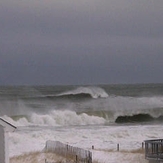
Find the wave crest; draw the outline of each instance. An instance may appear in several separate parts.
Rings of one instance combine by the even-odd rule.
[[[89,96],[90,96],[95,99],[98,98],[104,98],[108,97],[108,95],[105,91],[105,90],[99,87],[77,87],[79,88],[69,91],[58,94],[58,96],[72,96],[79,95],[84,96],[82,95]]]

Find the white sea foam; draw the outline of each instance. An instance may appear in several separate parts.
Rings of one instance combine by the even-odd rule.
[[[131,161],[134,163],[141,162],[145,162],[144,154],[136,153],[131,151],[138,149],[141,149],[143,141],[147,139],[161,138],[163,130],[162,125],[149,125],[139,126],[131,125],[129,126],[88,126],[82,127],[84,126],[60,127],[51,127],[53,128],[40,127],[30,128],[32,127],[23,128],[21,127],[13,133],[9,133],[9,143],[10,157],[15,155],[19,155],[25,152],[37,151],[41,151],[44,147],[47,140],[55,140],[78,147],[90,150],[93,152],[93,159],[97,160],[101,163],[116,163],[114,162],[130,163]],[[117,152],[117,144],[120,144],[120,152]],[[93,144],[94,150],[91,149]]]
[[[93,151],[93,159],[99,161],[101,163],[120,163],[118,162],[125,163],[148,163],[148,161],[144,159],[144,154],[135,153],[127,152],[119,152],[115,151],[111,152],[99,151]]]

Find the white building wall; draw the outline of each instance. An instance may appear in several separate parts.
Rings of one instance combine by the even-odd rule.
[[[9,153],[8,148],[8,132],[5,132],[5,131],[4,127],[0,125],[0,163],[9,163],[9,154],[8,151]]]

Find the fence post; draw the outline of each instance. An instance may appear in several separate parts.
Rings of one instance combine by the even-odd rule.
[[[142,141],[142,149],[144,149],[144,143]]]
[[[89,156],[88,163],[92,163],[92,154],[89,150]]]
[[[119,151],[119,144],[117,144],[117,151]]]

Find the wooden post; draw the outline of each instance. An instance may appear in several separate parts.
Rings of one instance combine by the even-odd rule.
[[[88,163],[92,163],[92,154],[93,153],[89,152],[89,158]]]
[[[78,162],[78,156],[76,154],[76,163]]]
[[[119,151],[119,144],[117,144],[117,151]]]
[[[142,149],[144,149],[144,143],[142,141]]]

